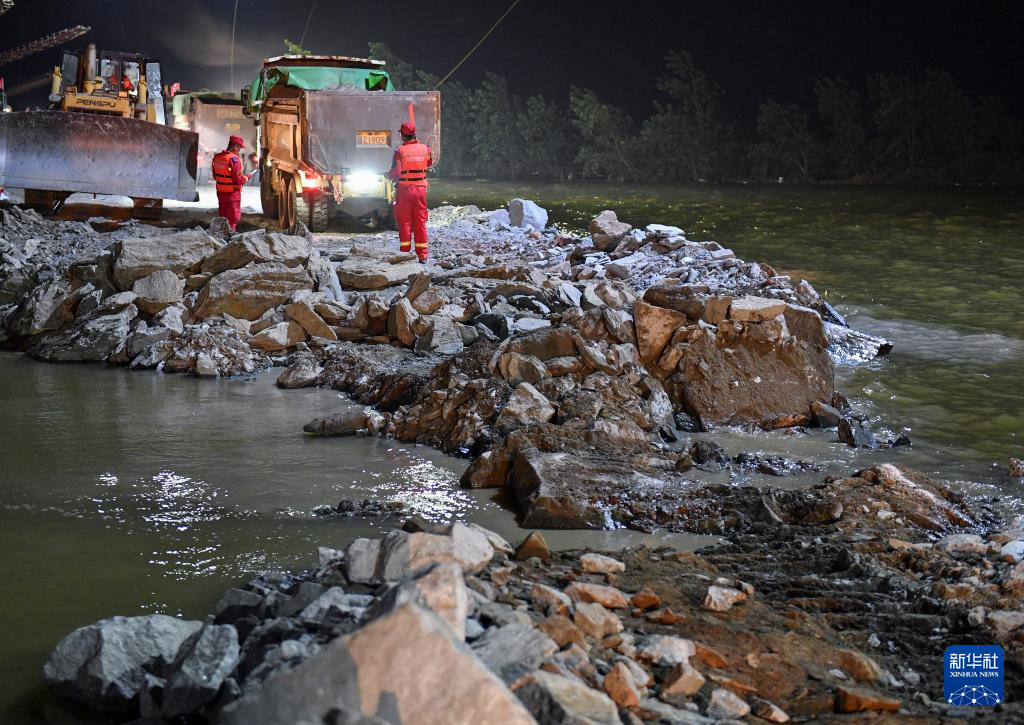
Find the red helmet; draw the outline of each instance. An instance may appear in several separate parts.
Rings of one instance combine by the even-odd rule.
[[[402,135],[409,136],[414,136],[416,133],[416,128],[414,124],[406,122],[401,125],[400,131]]]
[[[233,144],[237,144],[241,148],[245,149],[245,143],[243,138],[239,135],[229,135],[229,146]]]

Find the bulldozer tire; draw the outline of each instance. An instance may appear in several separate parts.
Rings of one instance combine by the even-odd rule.
[[[260,172],[260,192],[262,209],[264,217],[272,219],[278,217],[280,201],[272,185],[271,174],[269,169],[264,168]]]
[[[318,194],[314,196],[308,196],[304,194],[295,197],[296,211],[296,219],[303,222],[311,232],[322,232],[327,230],[329,215],[329,197],[324,194]]]

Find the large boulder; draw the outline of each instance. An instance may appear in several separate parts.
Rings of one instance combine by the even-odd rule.
[[[32,336],[46,331],[59,329],[66,321],[69,311],[66,306],[71,292],[67,282],[58,277],[48,284],[36,286],[21,303],[7,325],[15,335]]]
[[[548,212],[531,200],[517,198],[511,200],[508,207],[510,223],[514,226],[522,228],[531,227],[538,230],[546,228],[548,220]]]
[[[547,635],[530,625],[521,623],[513,623],[504,626],[491,628],[471,645],[475,653],[486,665],[507,683],[511,685],[524,676],[538,669],[545,660],[559,650],[558,646]]]
[[[583,724],[592,725],[617,725],[621,723],[615,703],[604,693],[588,686],[579,678],[571,678],[543,671],[536,671],[528,681],[517,689],[517,694],[538,722],[567,725]]]
[[[486,535],[459,522],[452,524],[447,534],[432,534],[424,532],[408,533],[401,531],[391,532],[383,541],[379,563],[380,575],[384,580],[394,581],[424,570],[436,564],[458,564],[466,573],[477,574],[493,559],[494,550]]]
[[[184,292],[185,282],[174,273],[168,270],[158,270],[146,276],[135,281],[131,291],[136,294],[135,303],[142,312],[149,314],[157,314],[165,308],[181,302]]]
[[[202,627],[202,622],[184,620],[160,614],[135,617],[114,617],[77,629],[62,639],[43,667],[43,679],[58,694],[84,703],[99,710],[119,710],[128,706],[144,686],[147,674],[173,663],[182,644]]]
[[[419,318],[419,314],[414,308],[412,303],[407,297],[403,297],[390,308],[388,319],[388,334],[406,347],[412,347],[416,340],[416,332],[412,329]]]
[[[249,340],[249,346],[268,352],[284,350],[306,340],[307,336],[305,330],[297,323],[291,320],[278,323],[261,331]]]
[[[455,721],[483,725],[533,725],[534,719],[500,680],[452,634],[450,627],[433,613],[409,602],[347,636],[333,640],[314,655],[292,669],[272,675],[263,686],[224,708],[219,721],[225,725],[277,725],[281,723],[324,723],[329,712],[339,707],[397,723],[417,723],[423,725],[449,725]]]
[[[455,563],[437,564],[424,574],[391,588],[387,593],[376,601],[367,612],[367,616],[372,619],[394,610],[408,603],[415,603],[433,612],[449,625],[452,631],[459,640],[465,640],[465,626],[469,608],[469,594],[464,582],[462,568]]]
[[[507,403],[499,415],[495,424],[498,429],[506,431],[525,426],[550,421],[554,416],[556,411],[547,398],[528,382],[521,382],[516,387]]]
[[[131,323],[138,314],[138,308],[133,304],[129,304],[117,313],[93,316],[83,320],[71,328],[43,336],[28,352],[33,358],[54,362],[87,361],[104,361],[126,343],[128,337],[131,333]]]
[[[633,314],[637,341],[641,362],[648,363],[657,360],[677,329],[687,323],[687,317],[684,313],[669,309],[648,304],[642,301],[636,301]]]
[[[610,210],[605,210],[591,221],[588,228],[596,248],[600,250],[612,250],[617,244],[631,229],[631,225],[619,221],[615,212]]]
[[[183,278],[198,268],[203,258],[217,251],[223,244],[203,230],[197,228],[170,234],[123,240],[117,245],[116,256],[113,266],[113,279],[119,290],[130,290],[135,281],[160,270],[168,270]]]
[[[785,323],[780,319],[757,323],[722,323],[715,334],[708,330],[696,335],[682,348],[678,366],[680,373],[669,380],[675,404],[704,424],[750,424],[765,428],[807,424],[812,420],[812,404],[817,401],[830,400],[834,392],[833,369],[830,357],[825,349],[785,335]]]
[[[310,337],[318,337],[333,341],[338,339],[334,331],[307,300],[299,300],[289,304],[285,309],[285,315],[299,324]]]
[[[226,271],[213,277],[201,291],[194,316],[201,319],[217,314],[229,314],[234,317],[246,320],[256,320],[268,310],[287,302],[296,291],[311,289],[312,282],[302,267],[290,267],[281,263],[274,262],[252,265],[239,269]]]
[[[414,276],[423,272],[423,267],[412,253],[397,253],[378,246],[366,244],[355,244],[349,255],[337,268],[338,279],[344,289],[359,290],[378,290],[404,283]]]
[[[277,262],[293,267],[305,264],[311,255],[312,247],[311,242],[303,237],[268,231],[261,229],[235,236],[230,242],[213,254],[202,261],[201,272],[215,275],[231,269],[239,269],[251,263]]]
[[[223,624],[211,624],[205,626],[182,645],[172,668],[173,673],[164,686],[160,713],[165,716],[183,715],[194,711],[215,697],[226,677],[231,674],[239,660],[240,650],[237,631],[234,626]]]

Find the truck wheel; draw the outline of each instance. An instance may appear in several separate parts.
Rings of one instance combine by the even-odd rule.
[[[279,213],[279,199],[273,188],[270,171],[265,168],[260,171],[260,192],[262,209],[264,217],[271,218],[277,217]]]
[[[296,211],[296,219],[303,222],[311,232],[322,232],[327,230],[329,214],[328,212],[329,198],[326,194],[318,194],[309,196],[303,194],[295,197]]]
[[[286,232],[294,225],[296,217],[296,202],[294,178],[290,176],[286,176],[283,180],[282,185],[282,193],[279,199],[278,210],[278,220],[281,230]]]

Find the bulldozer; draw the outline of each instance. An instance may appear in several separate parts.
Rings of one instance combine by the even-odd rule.
[[[99,54],[91,43],[83,52],[63,52],[60,64],[54,67],[50,92],[51,110],[0,113],[0,186],[25,188],[25,204],[44,213],[58,213],[71,193],[84,193],[129,196],[133,201],[135,217],[158,218],[164,199],[195,201],[198,134],[166,126],[160,62],[137,54],[105,51]]]

